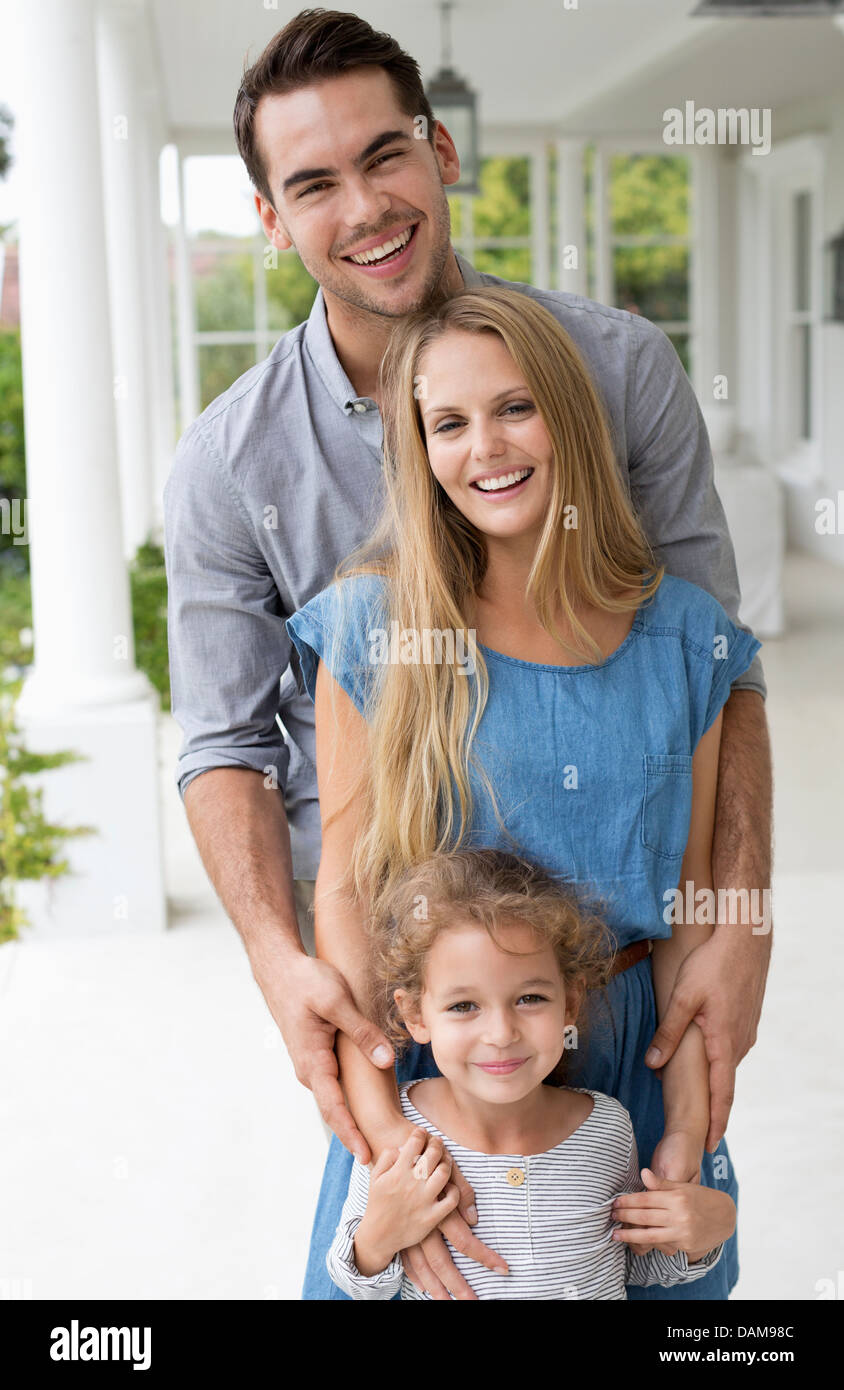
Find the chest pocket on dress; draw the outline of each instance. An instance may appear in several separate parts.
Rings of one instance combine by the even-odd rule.
[[[642,815],[642,844],[653,852],[665,858],[674,858],[684,855],[688,838],[692,796],[692,755],[668,754],[644,754],[644,791]]]

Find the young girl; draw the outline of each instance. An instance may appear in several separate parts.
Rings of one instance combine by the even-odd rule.
[[[314,699],[322,848],[315,896],[317,949],[361,1000],[370,947],[366,924],[405,869],[434,853],[471,847],[509,850],[576,884],[600,908],[619,945],[618,968],[590,1013],[589,1044],[572,1055],[571,1081],[614,1097],[629,1111],[641,1161],[662,1178],[738,1193],[726,1143],[709,1153],[709,1067],[701,1029],[693,1021],[659,1074],[644,1059],[688,956],[708,943],[714,927],[698,920],[673,922],[670,907],[679,884],[710,891],[722,707],[760,646],[707,592],[664,571],[654,558],[624,487],[598,393],[571,338],[537,299],[492,286],[465,292],[399,322],[381,366],[387,508],[368,555],[352,558],[338,578],[287,621],[305,687]],[[336,1034],[339,1074],[365,1157],[403,1148],[411,1128],[396,1084],[438,1074],[430,1043],[414,1041],[396,1074],[378,1069],[343,1033]],[[474,1235],[471,1190],[455,1164],[461,1206],[405,1255],[420,1286],[440,1298],[474,1296],[445,1254],[444,1237],[491,1270],[498,1255]],[[335,1138],[329,1152],[309,1256],[308,1297],[344,1298],[325,1273],[325,1259],[348,1188],[352,1157]],[[631,1286],[630,1298],[726,1299],[739,1274],[735,1235],[717,1266],[699,1280],[667,1289]]]
[[[565,1047],[577,1042],[576,1020],[584,989],[604,983],[613,967],[602,922],[580,909],[573,895],[539,869],[506,852],[470,851],[429,858],[406,873],[382,902],[373,1008],[401,1049],[408,1036],[431,1045],[441,1076],[400,1086],[402,1112],[415,1128],[399,1150],[384,1150],[369,1172],[357,1160],[326,1268],[337,1285],[354,1299],[425,1298],[404,1273],[399,1252],[425,1238],[458,1203],[458,1189],[450,1182],[452,1161],[474,1187],[479,1216],[475,1233],[503,1257],[502,1272],[487,1270],[452,1248],[455,1262],[480,1299],[624,1300],[626,1284],[669,1286],[703,1277],[720,1260],[723,1242],[735,1227],[735,1206],[728,1194],[697,1185],[659,1180],[645,1168],[643,1190],[630,1115],[619,1102],[597,1090],[542,1084],[555,1079]]]

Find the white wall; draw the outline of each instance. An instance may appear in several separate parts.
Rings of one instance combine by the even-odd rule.
[[[836,498],[839,490],[844,490],[844,323],[824,323],[821,330],[822,374],[822,432],[821,477],[807,489],[787,486],[788,535],[790,543],[844,567],[844,535],[817,535],[815,504],[820,497]],[[844,91],[829,91],[818,96],[775,111],[773,118],[773,138],[777,143],[802,134],[821,132],[827,134],[826,167],[822,205],[822,239],[824,243],[844,229]],[[840,41],[844,71],[844,38],[842,34]],[[839,522],[844,532],[843,513]]]

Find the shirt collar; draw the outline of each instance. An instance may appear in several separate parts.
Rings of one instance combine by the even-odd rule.
[[[307,350],[312,361],[332,399],[347,415],[353,411],[355,405],[363,403],[367,399],[358,397],[339,360],[328,327],[323,289],[319,286],[307,321],[304,337]],[[483,276],[459,253],[455,252],[455,257],[463,279],[465,288],[473,288],[483,284]]]

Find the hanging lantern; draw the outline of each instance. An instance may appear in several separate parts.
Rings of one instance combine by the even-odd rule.
[[[477,97],[451,65],[450,21],[451,0],[441,2],[441,67],[426,86],[426,93],[436,119],[444,125],[453,139],[460,161],[460,176],[458,181],[448,187],[451,193],[479,194],[479,156],[477,118]]]

